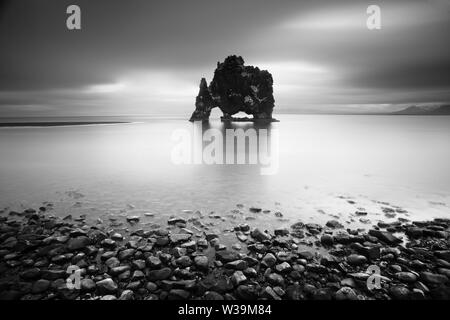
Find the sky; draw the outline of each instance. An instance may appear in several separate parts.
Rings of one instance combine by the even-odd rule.
[[[395,111],[411,105],[437,105],[450,103],[450,0],[329,1],[273,0],[141,0],[38,0],[0,1],[0,117],[52,116],[153,115],[179,115],[188,117],[193,110],[201,76],[211,80],[217,63],[230,54],[241,55],[247,64],[266,69],[274,76],[275,113],[380,112]],[[73,3],[81,8],[81,30],[68,30],[66,26],[66,8]],[[368,5],[378,5],[381,10],[381,30],[369,30],[366,25]]]

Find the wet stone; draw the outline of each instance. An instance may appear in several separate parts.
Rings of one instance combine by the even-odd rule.
[[[148,279],[151,281],[163,280],[167,279],[171,276],[172,272],[173,271],[169,268],[166,267],[158,270],[151,270],[148,274]]]
[[[335,220],[331,220],[326,223],[327,228],[328,227],[334,229],[342,228],[344,227],[339,221]]]
[[[228,250],[222,250],[216,252],[216,258],[221,261],[225,263],[234,261],[239,259],[239,255],[236,252]]]
[[[344,287],[340,289],[335,293],[336,300],[358,300],[358,296],[357,295],[353,289],[348,287]]]
[[[86,292],[91,292],[95,290],[96,289],[96,285],[94,281],[91,279],[82,279],[80,283],[80,287],[81,291]]]
[[[32,293],[36,294],[39,293],[45,292],[50,286],[50,281],[45,279],[40,279],[35,282],[32,287]]]
[[[334,240],[333,236],[327,234],[323,234],[325,235],[322,235],[320,240],[321,240],[322,245],[327,246],[332,246],[334,242]]]
[[[117,285],[112,279],[108,278],[97,282],[96,285],[97,289],[102,293],[113,293],[117,291],[118,287]]]
[[[271,253],[267,253],[264,257],[261,262],[264,266],[268,267],[272,267],[277,262],[277,258]]]
[[[275,286],[279,286],[283,287],[284,285],[284,278],[280,275],[276,273],[270,273],[266,278],[269,283]]]
[[[194,263],[196,267],[203,270],[207,270],[209,266],[209,261],[207,257],[203,255],[199,255],[194,258]]]
[[[231,278],[231,282],[232,282],[234,286],[238,286],[242,283],[244,283],[247,279],[245,275],[244,275],[242,271],[237,271],[235,272],[234,272]]]
[[[153,256],[151,256],[147,258],[146,263],[149,268],[156,269],[160,268],[162,264],[161,260],[157,257]]]
[[[417,282],[418,277],[414,274],[410,272],[399,272],[395,274],[395,276],[399,281],[407,283],[414,283],[416,280]]]
[[[347,262],[351,265],[357,266],[362,265],[368,262],[366,257],[361,255],[352,254],[347,257]]]
[[[234,260],[236,261],[229,262],[225,264],[225,267],[228,268],[238,270],[242,270],[247,269],[248,265],[248,264],[246,261],[242,260]]]

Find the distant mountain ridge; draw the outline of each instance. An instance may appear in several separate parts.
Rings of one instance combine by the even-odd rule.
[[[429,108],[414,106],[409,107],[402,110],[391,113],[394,115],[450,115],[450,105],[444,105],[437,107],[433,108]]]

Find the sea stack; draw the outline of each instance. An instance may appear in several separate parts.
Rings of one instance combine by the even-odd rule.
[[[200,85],[198,96],[196,98],[195,106],[196,108],[191,117],[189,121],[199,121],[208,120],[212,109],[214,107],[214,103],[208,88],[207,83],[205,78],[201,78]]]
[[[244,59],[240,56],[233,55],[227,57],[223,63],[218,62],[213,78],[208,88],[205,78],[201,79],[199,92],[195,104],[196,108],[189,121],[208,121],[212,108],[219,107],[223,113],[222,121],[277,121],[271,117],[275,101],[273,95],[273,79],[271,74],[266,70],[261,70],[257,67],[244,65]],[[232,116],[240,111],[250,115],[254,118],[233,118]]]

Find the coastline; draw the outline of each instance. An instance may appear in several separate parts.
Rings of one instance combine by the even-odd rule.
[[[330,220],[324,225],[299,221],[287,228],[266,232],[244,223],[234,226],[237,244],[228,247],[220,243],[220,235],[213,233],[201,224],[195,212],[185,214],[181,217],[170,217],[166,225],[147,230],[139,229],[127,234],[119,234],[102,221],[96,225],[85,223],[86,216],[58,218],[53,215],[50,205],[37,210],[29,209],[22,212],[3,212],[0,218],[0,300],[72,299],[103,300],[175,300],[184,299],[231,300],[284,299],[295,300],[450,299],[450,247],[449,243],[450,219],[436,219],[424,222],[397,221],[392,223],[379,222],[367,232],[347,229],[337,220]],[[69,289],[66,284],[69,267],[77,268],[81,277],[79,289]],[[139,226],[139,216],[123,217],[129,225]],[[380,276],[374,278],[367,270],[380,270]],[[251,208],[256,212],[261,212],[262,208]]]
[[[9,122],[0,123],[0,128],[17,127],[48,127],[71,126],[94,125],[111,124],[125,124],[130,122],[118,121],[78,121],[74,122],[68,121],[63,122],[61,121],[57,122],[53,122],[47,121],[49,122],[15,122],[7,123]]]

